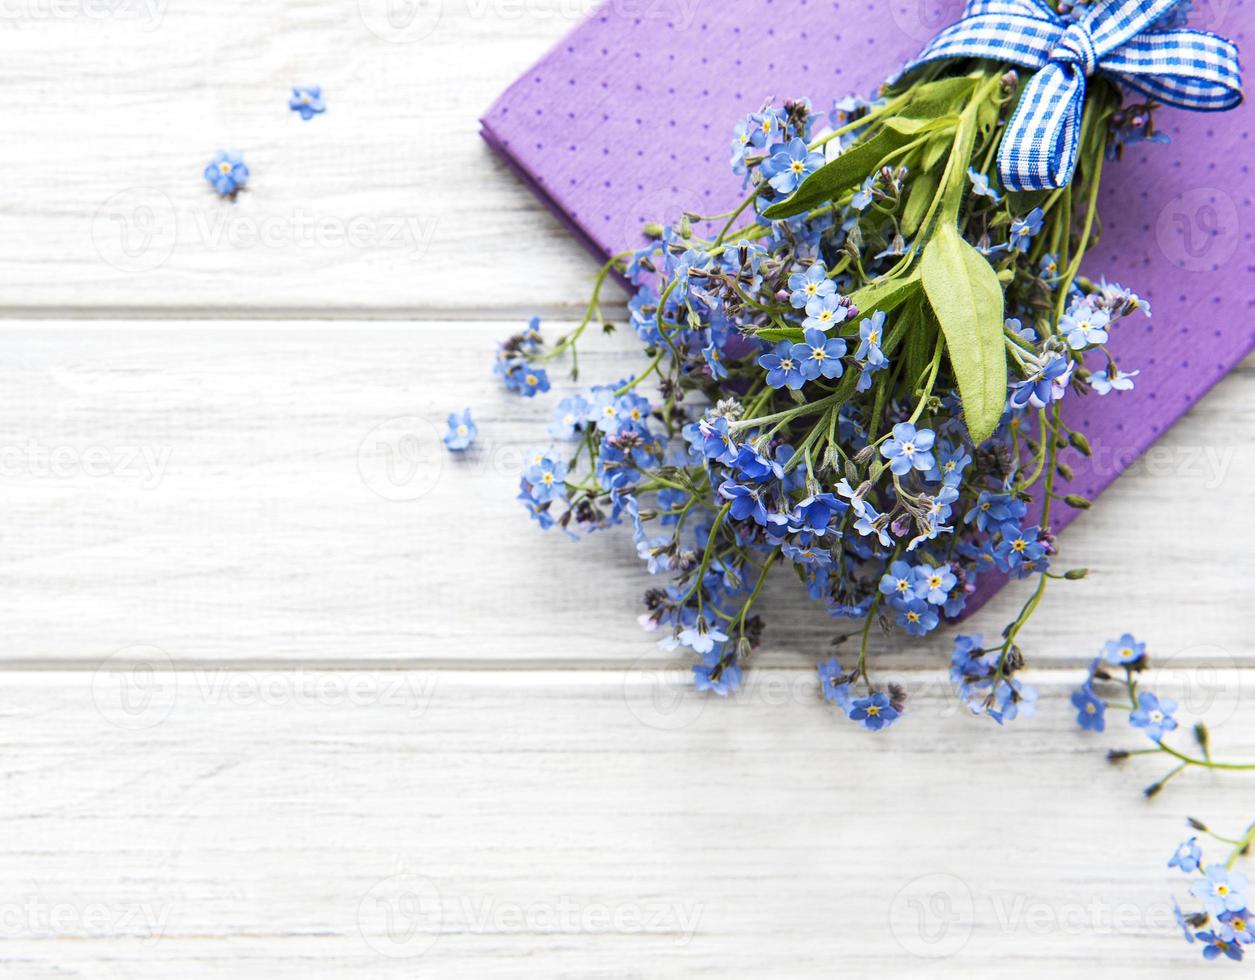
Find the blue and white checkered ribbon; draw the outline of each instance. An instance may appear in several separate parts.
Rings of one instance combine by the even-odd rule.
[[[1063,187],[1071,181],[1076,164],[1087,78],[1097,70],[1161,103],[1192,110],[1210,111],[1231,109],[1242,101],[1238,47],[1223,37],[1191,29],[1148,30],[1182,0],[1095,0],[1076,20],[1068,20],[1036,0],[968,0],[963,19],[940,33],[906,70],[940,59],[979,58],[1009,62],[1037,70],[1027,84],[1002,140],[998,161],[1001,180],[1008,190],[1036,190]]]

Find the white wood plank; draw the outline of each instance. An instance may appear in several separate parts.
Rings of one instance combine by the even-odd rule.
[[[0,506],[7,517],[0,541],[0,663],[95,663],[121,648],[156,646],[177,663],[214,662],[410,665],[532,664],[615,665],[668,659],[634,623],[648,578],[624,534],[610,533],[574,544],[536,529],[513,498],[524,455],[544,439],[546,421],[560,390],[530,402],[507,395],[490,375],[491,354],[505,324],[154,323],[12,324],[1,330],[8,355],[0,364]],[[1182,663],[1251,664],[1248,612],[1255,594],[1246,566],[1252,516],[1242,502],[1255,479],[1250,405],[1255,403],[1254,359],[1234,373],[1062,537],[1066,565],[1093,568],[1090,580],[1054,585],[1023,639],[1035,661],[1083,664],[1105,639],[1130,629],[1151,642],[1157,658]],[[762,606],[770,628],[764,662],[812,664],[838,627],[781,575]],[[478,447],[465,458],[451,458],[436,441],[448,410],[471,405],[482,430]],[[592,342],[583,361],[585,381],[618,376],[630,368],[632,341]],[[1024,584],[1008,589],[968,626],[995,635],[1025,597]],[[949,634],[924,647],[889,651],[894,664],[936,664],[948,655]],[[404,435],[413,435],[420,466],[386,475],[383,452],[399,452]],[[545,324],[552,337],[566,326]]]
[[[633,672],[209,672],[134,676],[11,672],[0,689],[3,968],[20,977],[315,976],[791,976],[871,975],[986,976],[1054,976],[1076,964],[1112,977],[1179,976],[1202,958],[1179,939],[1167,901],[1181,874],[1165,868],[1190,812],[1223,831],[1240,831],[1251,818],[1249,785],[1240,778],[1189,774],[1149,804],[1138,793],[1162,768],[1154,762],[1111,769],[1105,747],[1141,744],[1118,718],[1106,737],[1075,730],[1064,676],[1042,676],[1042,716],[1002,730],[953,710],[942,674],[917,673],[913,714],[879,736],[859,730],[820,704],[811,674],[786,671],[731,702],[685,700],[673,715],[656,716],[661,677]],[[1255,726],[1235,718],[1216,731],[1218,754],[1255,753]]]
[[[99,316],[103,308],[146,314],[170,312],[397,316],[435,309],[456,317],[486,310],[550,309],[583,301],[595,264],[481,141],[477,119],[498,94],[584,16],[595,0],[417,0],[412,7],[387,0],[227,0],[209,5],[167,0],[122,0],[116,3],[34,1],[8,5],[0,16],[0,124],[15,151],[6,158],[7,194],[0,211],[0,314]],[[218,148],[240,148],[254,172],[249,189],[234,205],[217,199],[200,174]],[[294,83],[322,84],[328,113],[306,123],[286,108]]]

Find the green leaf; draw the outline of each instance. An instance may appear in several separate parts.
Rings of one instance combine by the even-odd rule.
[[[904,309],[900,315],[909,319],[912,325],[906,335],[901,356],[904,360],[906,381],[911,385],[917,384],[921,376],[930,365],[936,341],[936,324],[922,296],[915,296]]]
[[[902,233],[909,238],[914,236],[934,199],[939,183],[939,177],[934,173],[923,173],[914,179],[902,215]]]
[[[930,172],[934,170],[939,162],[943,159],[952,147],[953,141],[949,133],[942,133],[931,138],[925,146],[920,167],[923,172]]]
[[[947,352],[960,392],[967,426],[974,444],[979,445],[992,435],[1002,414],[1006,399],[1006,367],[1003,334],[1003,293],[993,269],[980,253],[960,236],[956,226],[944,222],[924,249],[920,265],[924,291],[945,335]]]
[[[799,327],[797,328],[766,328],[756,331],[753,335],[758,338],[773,344],[777,343],[782,340],[787,340],[794,343],[801,343],[804,339],[804,331]]]
[[[889,313],[914,295],[920,288],[919,272],[912,272],[910,276],[879,281],[866,285],[848,296],[859,312],[859,320],[877,310]],[[771,343],[777,343],[782,340],[798,343],[804,341],[804,330],[799,327],[786,328],[770,327],[757,330],[754,336]],[[881,345],[887,354],[890,350],[888,339]]]
[[[955,114],[948,114],[939,117],[923,119],[904,116],[895,116],[885,120],[884,126],[904,135],[917,135],[923,132],[929,132],[937,130],[953,129],[958,123],[960,117]]]
[[[775,219],[793,216],[834,200],[844,192],[858,185],[878,167],[887,155],[905,145],[911,137],[890,129],[883,129],[871,139],[856,144],[829,163],[812,173],[791,197],[772,205],[762,212],[765,218]]]
[[[979,76],[961,76],[944,79],[920,86],[913,86],[911,97],[898,114],[914,118],[932,118],[955,111],[968,101],[979,80]]]
[[[908,299],[920,288],[920,277],[918,272],[912,272],[910,276],[876,281],[857,290],[849,296],[852,303],[860,312],[860,317],[867,316],[877,310],[887,313],[892,311]]]

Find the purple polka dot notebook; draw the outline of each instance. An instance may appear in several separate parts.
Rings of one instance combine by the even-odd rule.
[[[743,190],[727,164],[733,125],[764,102],[806,96],[819,109],[848,94],[868,95],[962,11],[961,0],[636,0],[609,0],[506,91],[481,120],[485,138],[599,257],[639,245],[644,222],[674,220],[682,209],[714,215],[738,204]],[[1215,114],[1161,108],[1156,119],[1172,143],[1135,145],[1105,170],[1101,202],[1102,240],[1090,253],[1083,271],[1112,278],[1150,300],[1154,319],[1132,318],[1113,334],[1111,345],[1121,364],[1141,369],[1133,392],[1068,399],[1065,417],[1093,444],[1093,457],[1064,453],[1076,475],[1065,490],[1094,498],[1255,346],[1255,204],[1251,167],[1255,152],[1255,106],[1249,101],[1234,111]],[[1255,14],[1255,0],[1195,0],[1189,26],[1225,35],[1243,47]],[[1061,506],[1052,515],[1056,531],[1078,513]]]

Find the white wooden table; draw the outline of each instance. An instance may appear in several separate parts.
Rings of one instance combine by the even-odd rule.
[[[477,113],[593,5],[584,0],[429,0],[414,13],[378,0],[17,0],[0,11],[0,123],[6,146],[0,230],[0,513],[0,977],[209,977],[1039,975],[1099,966],[1103,976],[1178,976],[1203,964],[1170,922],[1167,860],[1191,813],[1233,832],[1255,819],[1255,783],[1191,772],[1153,802],[1138,795],[1159,766],[1108,767],[1105,748],[1139,743],[1116,712],[1107,737],[1079,733],[1066,695],[1104,639],[1130,628],[1152,645],[1160,690],[1184,692],[1185,715],[1208,717],[1224,756],[1255,755],[1251,485],[1255,484],[1255,362],[1236,371],[1062,538],[1071,565],[1090,565],[1092,578],[1053,591],[1024,637],[1042,693],[1039,719],[1002,730],[957,711],[944,674],[949,637],[883,661],[915,693],[909,718],[880,736],[858,731],[819,702],[812,668],[834,628],[781,581],[768,600],[771,640],[743,694],[726,702],[702,700],[633,620],[647,578],[621,535],[572,545],[540,533],[512,499],[522,455],[541,434],[550,403],[507,398],[488,373],[494,342],[537,312],[554,336],[579,310],[594,264],[477,138]],[[234,207],[209,194],[199,172],[217,147],[242,147],[255,174]],[[468,405],[482,428],[476,452],[449,459],[434,441],[447,411]],[[321,83],[331,109],[309,124],[285,110],[288,85]],[[620,373],[632,345],[618,340],[588,353],[586,378]],[[973,624],[994,633],[1023,596],[1011,588]]]

